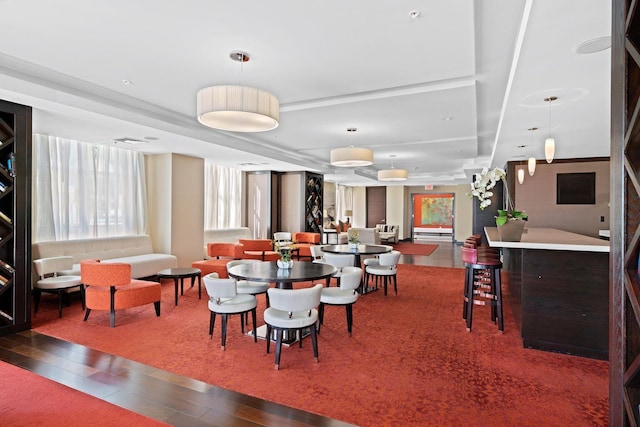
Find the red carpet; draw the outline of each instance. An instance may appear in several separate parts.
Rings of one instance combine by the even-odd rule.
[[[421,255],[426,256],[430,255],[437,249],[438,245],[436,244],[425,244],[405,243],[401,243],[392,244],[395,251],[397,250],[404,254],[409,255]]]
[[[0,362],[0,378],[2,378],[0,390],[0,424],[5,427],[30,426],[68,427],[75,426],[111,426],[115,427],[136,425],[138,427],[168,425],[119,407],[42,377],[28,371],[4,362]]]
[[[167,281],[163,286],[162,316],[157,319],[151,306],[119,311],[114,329],[108,328],[108,313],[94,311],[87,322],[82,322],[80,303],[64,309],[63,319],[58,319],[55,298],[41,304],[41,309],[33,318],[34,329],[39,332],[75,342],[226,388],[363,426],[425,426],[429,425],[510,426],[605,426],[608,418],[608,362],[522,348],[510,310],[505,311],[505,331],[502,335],[489,320],[489,307],[474,308],[474,329],[468,333],[461,317],[463,270],[399,265],[398,294],[384,297],[381,291],[362,296],[354,306],[353,337],[347,335],[344,308],[327,307],[319,342],[319,363],[314,363],[309,340],[305,340],[302,350],[296,346],[283,349],[280,372],[273,369],[274,353],[266,355],[264,342],[253,343],[252,339],[240,335],[237,315],[230,320],[226,351],[220,350],[220,330],[217,324],[213,339],[209,341],[207,301],[197,299],[197,288],[188,289],[176,308],[173,303],[173,285]],[[258,318],[261,325],[264,298],[259,296]]]

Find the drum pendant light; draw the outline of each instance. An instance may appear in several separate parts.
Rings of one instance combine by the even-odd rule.
[[[219,130],[238,132],[260,132],[275,129],[279,124],[279,100],[272,94],[266,91],[252,87],[236,85],[221,85],[203,88],[197,94],[197,121],[204,125]],[[250,61],[249,55],[244,52],[236,51],[229,54],[232,60],[242,63]]]

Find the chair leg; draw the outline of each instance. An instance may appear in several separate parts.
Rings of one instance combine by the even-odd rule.
[[[212,339],[213,331],[215,323],[216,315],[216,313],[212,311],[210,313],[210,320],[209,331],[210,339]]]
[[[110,289],[110,327],[113,328],[115,327],[115,294],[116,290],[115,286],[111,286]]]
[[[244,319],[245,315],[248,320],[248,312],[246,312],[240,314],[240,317],[241,331],[243,335],[245,331],[244,327],[245,325],[245,322],[243,322],[243,317]],[[248,325],[248,322],[247,323]]]
[[[34,313],[36,313],[38,311],[41,294],[41,293],[40,289],[36,288],[34,290]]]
[[[221,342],[221,346],[222,350],[225,350],[226,342],[226,335],[227,329],[228,315],[226,314],[221,314],[222,320],[222,327]]]
[[[86,308],[86,302],[85,291],[85,287],[82,283],[80,286],[81,298],[81,302],[83,312]]]
[[[317,364],[318,360],[318,349],[317,340],[316,329],[312,324],[311,331],[311,335],[312,345],[313,349],[314,359]]]
[[[501,282],[500,269],[494,269],[494,276],[495,274],[494,280],[495,286],[496,304],[496,308],[498,320],[498,327],[499,331],[503,332],[504,330],[503,315],[503,311],[501,289]]]
[[[276,346],[275,365],[275,369],[279,371],[280,357],[281,353],[282,341],[283,330],[279,328],[277,329],[276,330]]]
[[[387,290],[388,282],[387,277],[389,277],[385,275],[384,278],[384,296],[387,296]]]
[[[470,268],[469,278],[469,282],[467,286],[467,298],[466,323],[467,331],[471,331],[472,326],[472,322],[474,293],[474,280],[475,272],[473,268]]]
[[[83,321],[86,321],[88,318],[91,311],[91,309],[87,308],[86,307],[85,315]]]
[[[270,349],[271,335],[272,329],[270,325],[268,324],[267,323],[266,342],[266,351],[268,355],[270,353]]]
[[[58,292],[58,306],[59,318],[63,317],[62,316],[62,309],[64,294],[63,296],[63,291],[62,289],[58,289],[57,294]]]
[[[463,306],[462,317],[465,321],[467,317],[467,301],[469,296],[468,295],[468,284],[470,280],[472,280],[473,279],[469,277],[470,267],[465,267],[465,278],[463,292]]]
[[[348,335],[351,336],[352,334],[352,322],[353,318],[352,311],[352,304],[347,304],[346,307],[346,313],[347,323]]]
[[[160,306],[161,308],[161,303],[160,301],[156,301],[155,303],[154,301],[154,306],[157,318],[158,317],[160,317],[161,311]]]
[[[251,310],[252,318],[253,331],[254,343],[258,342],[257,341],[257,336],[256,317],[256,310],[255,308]]]
[[[397,291],[397,275],[394,275],[390,278],[393,280],[394,284],[394,292],[396,296],[398,292]]]
[[[324,312],[324,308],[325,304],[321,302],[318,307],[318,317],[319,319],[317,329],[318,334],[320,334],[321,325],[323,324]]]

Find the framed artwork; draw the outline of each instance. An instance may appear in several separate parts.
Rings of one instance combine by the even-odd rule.
[[[305,207],[304,211],[305,219],[305,231],[310,232],[321,233],[323,224],[323,179],[322,175],[309,173],[305,173]]]
[[[413,226],[414,234],[419,233],[453,233],[454,193],[445,193],[443,194],[413,194]]]

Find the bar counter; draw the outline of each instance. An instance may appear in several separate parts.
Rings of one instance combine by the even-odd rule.
[[[485,233],[490,246],[500,248],[503,255],[503,282],[514,317],[525,347],[602,359],[608,359],[609,241],[550,228],[526,228],[520,242],[500,242],[497,227],[485,227]]]

